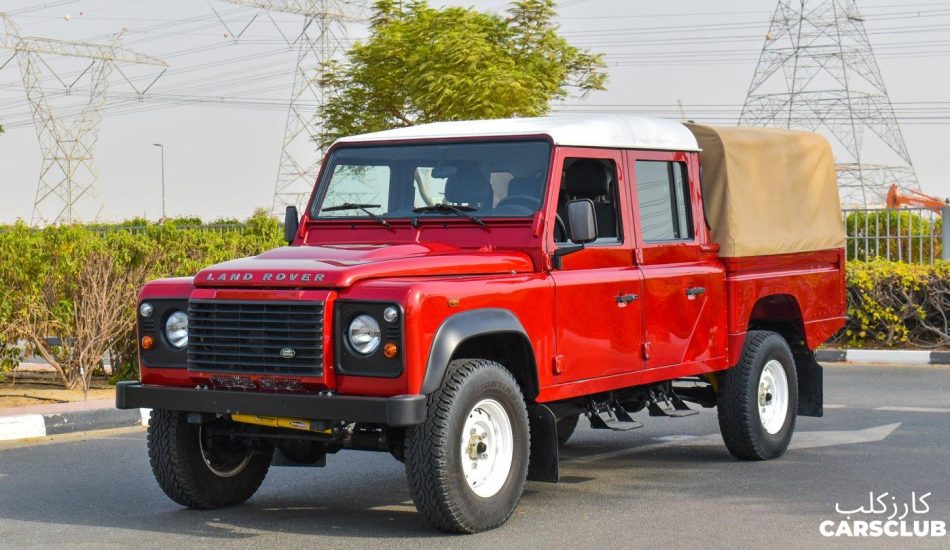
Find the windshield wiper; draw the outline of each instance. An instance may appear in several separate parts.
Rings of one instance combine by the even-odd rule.
[[[344,203],[339,205],[323,208],[322,207],[321,212],[330,212],[348,210],[361,210],[385,227],[390,228],[392,225],[381,216],[367,209],[372,208],[378,208],[381,206],[377,204]]]
[[[445,203],[439,203],[437,204],[414,208],[413,212],[419,213],[434,212],[451,212],[470,220],[482,227],[486,226],[485,222],[478,217],[469,213],[478,209],[470,206],[461,205],[457,206]]]

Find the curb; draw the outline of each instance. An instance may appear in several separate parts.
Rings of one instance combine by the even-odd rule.
[[[834,349],[818,349],[816,353],[816,360],[820,362],[855,362],[878,363],[896,363],[912,365],[950,365],[950,352],[944,351],[898,350],[875,350],[853,349],[842,350]]]
[[[31,414],[7,416],[0,416],[0,442],[39,438],[55,435],[96,430],[148,425],[150,409],[140,409],[122,410],[112,408],[45,414]]]

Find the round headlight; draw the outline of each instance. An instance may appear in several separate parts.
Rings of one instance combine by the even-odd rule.
[[[152,316],[154,310],[152,305],[148,302],[143,302],[140,306],[139,311],[141,316],[147,318]]]
[[[165,325],[165,336],[168,343],[173,347],[177,349],[183,349],[188,343],[188,318],[186,313],[182,311],[174,311],[167,319]]]
[[[347,332],[347,336],[350,346],[357,352],[364,355],[369,355],[376,351],[380,344],[381,340],[381,334],[378,322],[371,315],[361,314],[354,318],[351,322]]]

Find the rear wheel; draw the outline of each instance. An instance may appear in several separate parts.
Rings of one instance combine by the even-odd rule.
[[[747,460],[764,460],[781,456],[789,445],[795,428],[798,396],[796,371],[792,353],[785,339],[777,333],[766,331],[748,331],[740,363],[719,375],[718,416],[722,436],[729,451],[737,458]]]
[[[437,528],[452,532],[471,533],[498,527],[510,517],[521,496],[527,475],[529,444],[528,418],[523,396],[514,378],[502,365],[488,360],[466,359],[450,362],[442,386],[428,397],[426,421],[406,431],[405,464],[410,491],[417,509]]]
[[[272,449],[253,449],[240,440],[211,433],[216,424],[223,422],[219,420],[197,425],[187,423],[187,413],[174,411],[153,410],[148,430],[148,453],[155,478],[166,495],[177,503],[191,508],[210,509],[232,506],[243,503],[255,493],[266,475],[272,459]]]

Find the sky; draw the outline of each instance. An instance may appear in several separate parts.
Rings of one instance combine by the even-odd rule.
[[[94,150],[103,207],[97,216],[102,222],[138,216],[156,219],[162,215],[162,161],[157,143],[164,144],[165,209],[168,216],[198,216],[206,220],[248,216],[258,207],[271,207],[296,57],[283,38],[300,32],[301,18],[286,14],[267,14],[220,0],[0,0],[0,10],[13,14],[24,35],[108,43],[111,34],[125,27],[123,46],[165,60],[170,67],[139,99],[139,95],[161,71],[153,67],[123,65],[123,74],[111,74],[109,97]],[[608,90],[580,98],[573,97],[556,106],[556,111],[619,111],[717,123],[735,123],[749,87],[776,2],[772,0],[668,0],[664,3],[627,0],[562,0],[558,9],[562,34],[574,45],[605,54],[609,72]],[[950,159],[945,146],[950,118],[950,2],[879,0],[857,1],[923,191],[950,197]],[[41,164],[40,148],[16,59],[0,71],[0,122],[7,131],[0,136],[0,223],[31,218]],[[61,83],[47,73],[42,85],[58,113],[73,113],[88,91],[88,74],[79,79],[68,97],[64,89],[86,66],[77,58],[48,57],[49,68],[64,76]],[[508,5],[497,0],[433,1],[434,5],[454,4],[499,13]],[[95,205],[80,205],[79,217],[89,221],[97,215]],[[352,24],[347,44],[366,35],[364,25]],[[869,145],[869,152],[886,158],[887,152]],[[0,65],[10,52],[0,50]]]

